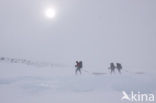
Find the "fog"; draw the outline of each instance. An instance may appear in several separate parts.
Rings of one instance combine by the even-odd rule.
[[[129,69],[133,70],[136,69],[144,71],[148,71],[149,70],[154,71],[155,67],[156,55],[156,11],[156,0],[0,0],[0,56],[18,58],[25,58],[25,59],[58,63],[70,66],[74,66],[75,60],[82,60],[84,63],[84,68],[86,67],[91,69],[102,70],[106,70],[110,62],[118,62],[122,63],[125,69]],[[45,18],[44,12],[45,8],[50,6],[54,7],[56,11],[56,17],[52,19]]]

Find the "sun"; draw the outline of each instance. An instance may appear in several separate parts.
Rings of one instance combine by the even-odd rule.
[[[49,8],[48,7],[45,11],[45,16],[48,18],[54,18],[56,14],[55,9]]]

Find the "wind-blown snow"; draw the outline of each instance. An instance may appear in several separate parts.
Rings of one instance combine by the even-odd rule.
[[[0,99],[0,103],[63,103],[61,102],[70,103],[103,103],[107,101],[107,103],[121,103],[122,101],[120,100],[122,96],[121,92],[124,90],[124,91],[128,92],[133,91],[145,93],[156,93],[156,82],[155,84],[156,79],[154,75],[153,74],[145,73],[137,74],[139,73],[133,73],[124,72],[120,75],[116,73],[112,75],[108,73],[101,73],[101,74],[96,71],[97,73],[88,72],[84,72],[84,70],[82,75],[75,75],[74,73],[74,69],[76,68],[39,68],[28,66],[17,64],[9,64],[1,63],[0,66]]]

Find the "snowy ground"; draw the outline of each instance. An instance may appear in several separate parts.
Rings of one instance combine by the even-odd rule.
[[[74,73],[74,68],[48,68],[50,67],[43,68],[39,68],[31,66],[24,65],[22,64],[0,63],[0,103],[64,103],[118,103],[122,103],[121,99],[123,90],[127,92],[134,91],[138,92],[139,91],[143,93],[156,93],[156,82],[155,84],[156,78],[155,73],[137,73],[123,72],[122,75],[117,74],[111,75],[108,73],[101,73],[97,71],[93,72],[85,72],[84,71],[82,75],[77,75],[77,77]],[[90,70],[86,68],[85,68],[85,70]]]

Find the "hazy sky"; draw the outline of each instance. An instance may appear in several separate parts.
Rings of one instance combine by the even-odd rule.
[[[93,68],[98,69],[106,69],[106,68],[110,62],[121,62],[125,67],[130,69],[137,68],[145,70],[154,70],[156,67],[156,1],[154,0],[0,0],[0,56],[23,58],[34,60],[54,62],[63,63],[69,65],[74,65],[75,60],[83,60],[85,67]],[[55,9],[56,15],[53,19],[46,18],[44,13],[46,8],[51,7]]]

